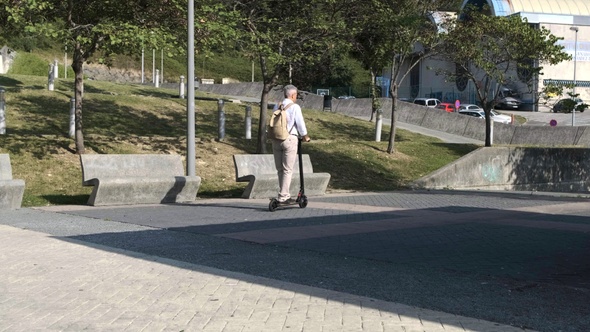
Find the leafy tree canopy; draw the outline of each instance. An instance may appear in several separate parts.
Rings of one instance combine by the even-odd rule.
[[[24,27],[27,32],[50,37],[54,42],[66,45],[73,54],[72,67],[75,73],[76,125],[76,152],[84,154],[84,143],[82,131],[83,65],[98,51],[107,56],[99,60],[108,64],[108,54],[126,54],[135,53],[143,47],[166,49],[171,52],[181,52],[186,49],[187,3],[182,0],[131,0],[127,1],[111,0],[90,0],[86,1],[62,0],[0,0],[0,6],[6,9],[6,21],[14,27]],[[225,21],[225,16],[232,11],[221,10],[225,4],[211,0],[201,0],[196,8],[200,9],[195,13],[195,40],[200,41],[202,47],[223,44],[232,31],[231,20]]]
[[[542,65],[553,65],[572,58],[563,51],[563,46],[556,44],[561,38],[554,36],[544,27],[537,27],[528,23],[526,19],[516,15],[508,16],[491,16],[486,14],[489,10],[482,9],[468,8],[459,20],[448,26],[448,32],[445,36],[445,41],[442,53],[444,57],[457,65],[459,70],[450,70],[443,68],[439,68],[440,72],[444,74],[451,80],[466,78],[474,83],[478,99],[486,113],[486,146],[490,146],[490,111],[493,107],[499,89],[494,89],[497,84],[505,85],[516,80],[518,71],[526,71],[530,73],[529,79],[534,79],[542,70]]]

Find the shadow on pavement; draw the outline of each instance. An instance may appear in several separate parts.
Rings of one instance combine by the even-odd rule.
[[[536,210],[537,206],[588,203],[579,199],[515,196],[508,199],[503,196],[466,194],[462,196],[454,194],[441,196],[428,195],[429,202],[416,203],[423,197],[417,194],[397,195],[363,195],[366,205],[398,207],[404,205],[424,205],[420,208],[392,209],[374,213],[359,212],[337,208],[337,204],[350,203],[354,195],[316,199],[316,204],[305,209],[293,208],[271,213],[266,210],[266,204],[247,201],[188,205],[169,205],[146,207],[124,207],[113,209],[81,209],[67,214],[138,225],[146,226],[154,229],[131,232],[108,232],[60,237],[222,269],[353,294],[543,331],[584,331],[590,324],[590,234],[590,216],[555,214],[513,210],[518,207]],[[505,209],[486,207],[482,205],[501,206]],[[456,205],[455,198],[465,203]],[[446,203],[436,201],[443,196]],[[396,204],[396,199],[407,203]]]

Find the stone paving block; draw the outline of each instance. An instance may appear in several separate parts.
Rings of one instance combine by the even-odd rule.
[[[511,332],[511,327],[438,312],[432,312],[414,307],[249,275],[225,271],[95,244],[49,237],[43,234],[0,225],[0,257],[11,266],[0,265],[0,289],[10,289],[8,299],[0,300],[0,330],[15,326],[14,320],[27,314],[34,319],[10,331],[35,330],[52,324],[63,329],[79,326],[93,330],[150,330],[199,331],[207,330],[232,331],[290,331],[297,328],[306,331],[377,331],[400,328],[434,331],[447,331],[451,328],[460,330],[461,323],[475,331],[503,330]],[[314,214],[314,222],[321,224],[321,214],[328,215],[334,212],[350,221],[364,220],[367,215],[331,210],[299,210],[286,213],[303,217],[308,213]],[[427,241],[434,236],[442,240],[436,244],[455,241],[451,233],[423,231],[412,236],[411,241]],[[443,205],[449,196],[439,201],[417,202],[422,196],[408,196],[398,201],[399,205]],[[366,198],[371,204],[387,206],[394,198],[377,196]],[[436,257],[437,251],[431,248],[431,256]],[[92,219],[93,223],[100,224],[101,219]],[[31,303],[30,299],[38,298],[43,300]],[[467,212],[442,212],[435,213],[471,213]],[[20,213],[32,215],[26,209]],[[378,241],[387,241],[383,235]],[[17,247],[28,248],[18,252]],[[241,214],[234,211],[236,218]],[[263,218],[270,218],[268,212]],[[73,217],[63,215],[64,219]]]
[[[275,313],[271,312],[268,318],[264,322],[264,327],[265,329],[269,329],[277,331],[281,331],[284,330],[285,323],[286,319],[285,315],[281,313]]]
[[[243,323],[238,323],[228,322],[226,326],[223,328],[222,332],[241,332],[243,331],[245,327]]]
[[[262,310],[258,309],[260,310],[255,310],[253,314],[250,317],[250,321],[261,321],[263,322],[267,320],[270,316],[270,312],[263,310]]]

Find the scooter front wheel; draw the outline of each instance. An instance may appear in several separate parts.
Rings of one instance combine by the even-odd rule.
[[[301,208],[305,208],[307,206],[308,202],[307,198],[306,196],[302,196],[299,202],[299,207]]]

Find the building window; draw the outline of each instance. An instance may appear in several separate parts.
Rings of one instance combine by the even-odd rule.
[[[456,65],[456,86],[458,90],[462,92],[466,89],[468,82],[468,78],[465,72],[465,71],[464,67],[457,64]]]
[[[414,98],[418,97],[420,89],[420,63],[419,63],[412,68],[410,74],[410,92],[411,98]]]

